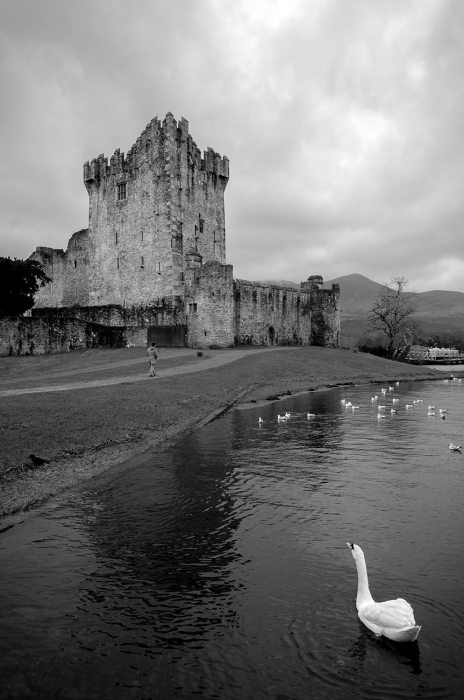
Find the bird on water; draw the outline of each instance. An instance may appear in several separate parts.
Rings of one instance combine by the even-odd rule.
[[[416,625],[412,608],[410,604],[402,598],[376,603],[372,598],[369,588],[366,563],[363,551],[357,544],[346,542],[355,561],[358,575],[358,585],[356,603],[359,620],[378,636],[384,636],[396,642],[412,642],[416,640],[422,626]]]

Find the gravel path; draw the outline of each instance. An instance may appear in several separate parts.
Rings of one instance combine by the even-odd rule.
[[[58,392],[120,384],[142,382],[208,370],[216,368],[254,354],[276,350],[282,351],[282,347],[262,347],[254,349],[223,351],[212,357],[205,358],[201,363],[183,365],[163,370],[158,370],[155,378],[149,377],[147,373],[142,376],[133,375],[83,381],[79,381],[60,384],[51,384],[34,387],[23,387],[15,389],[0,390],[0,397],[16,396],[23,394]],[[110,369],[144,363],[148,360],[144,357],[113,364],[92,368],[92,371]],[[88,372],[88,370],[77,369],[43,377],[48,379]],[[297,350],[299,346],[285,348],[285,351]],[[169,357],[174,357],[183,353],[171,353]],[[26,377],[14,381],[27,381]]]

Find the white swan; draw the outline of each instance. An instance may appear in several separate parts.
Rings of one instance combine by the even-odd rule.
[[[378,636],[382,635],[396,642],[411,642],[416,640],[421,629],[421,626],[416,625],[412,607],[408,602],[400,598],[378,603],[374,602],[369,589],[367,570],[363,551],[358,545],[351,543],[346,543],[350,549],[356,565],[358,576],[358,585],[356,603],[359,619],[372,631]]]

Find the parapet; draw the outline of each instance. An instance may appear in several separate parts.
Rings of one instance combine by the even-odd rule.
[[[137,154],[157,139],[163,131],[165,136],[173,137],[183,142],[187,142],[187,149],[190,164],[228,180],[229,176],[229,160],[226,156],[222,157],[210,147],[204,152],[204,158],[201,158],[201,151],[188,133],[189,122],[183,117],[177,122],[171,112],[168,112],[164,120],[160,122],[157,117],[153,118],[125,155],[118,148],[109,160],[102,154],[83,165],[83,180],[88,188],[93,182],[97,183],[109,175],[118,175],[135,167]]]

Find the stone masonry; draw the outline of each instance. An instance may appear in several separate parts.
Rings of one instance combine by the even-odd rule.
[[[161,123],[156,117],[147,126],[125,156],[118,148],[109,160],[103,154],[84,164],[84,183],[89,195],[89,228],[77,232],[71,237],[66,251],[38,247],[31,257],[41,263],[52,282],[38,292],[32,315],[50,318],[67,316],[91,322],[130,328],[130,337],[143,346],[148,326],[187,326],[187,342],[190,347],[229,347],[235,343],[266,344],[314,344],[338,347],[340,330],[338,285],[324,291],[321,277],[314,276],[301,283],[300,289],[234,279],[232,266],[226,264],[224,195],[229,177],[229,160],[209,147],[202,155],[188,131],[188,123],[183,117],[178,123],[170,112]]]

